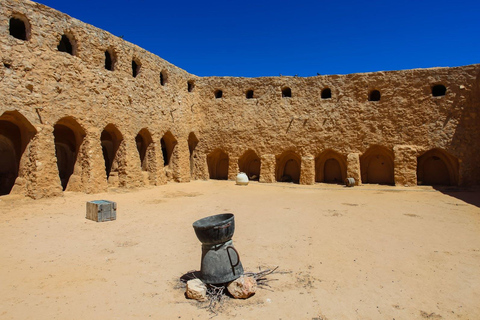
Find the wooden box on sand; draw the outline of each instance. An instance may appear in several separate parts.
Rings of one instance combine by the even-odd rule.
[[[107,221],[116,220],[116,211],[117,207],[116,202],[109,201],[105,200],[96,200],[94,201],[87,202],[86,207],[86,218],[94,221],[101,222]]]

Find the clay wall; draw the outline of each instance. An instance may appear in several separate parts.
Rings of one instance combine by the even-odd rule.
[[[191,179],[233,179],[239,170],[246,171],[251,178],[263,182],[283,181],[310,184],[317,182],[341,182],[347,177],[354,177],[358,183],[471,185],[480,183],[479,154],[480,65],[302,78],[296,77],[235,78],[231,77],[197,77],[138,47],[104,31],[34,2],[5,0],[0,8],[0,194],[23,194],[35,198],[60,195],[63,190],[93,193],[103,191],[110,187],[134,187],[163,184],[168,181],[187,182]]]

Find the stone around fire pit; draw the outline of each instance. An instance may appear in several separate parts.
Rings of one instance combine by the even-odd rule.
[[[186,294],[188,298],[193,299],[200,301],[206,301],[207,299],[207,288],[205,284],[199,279],[192,279],[187,282]]]
[[[229,292],[234,298],[239,299],[245,299],[255,294],[257,288],[257,284],[256,280],[252,277],[242,276],[237,279],[231,282],[227,287]]]

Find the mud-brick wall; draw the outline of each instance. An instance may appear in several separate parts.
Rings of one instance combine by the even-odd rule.
[[[478,184],[480,180],[479,153],[480,65],[451,68],[439,68],[302,78],[296,77],[235,78],[231,77],[197,77],[138,47],[104,31],[34,2],[5,0],[0,7],[0,122],[0,194],[19,193],[36,198],[58,195],[64,191],[99,192],[111,187],[133,187],[162,184],[169,180],[187,183],[191,179],[234,178],[239,170],[248,171],[252,178],[264,182],[291,181],[306,184],[318,182],[337,182],[351,176],[359,183],[384,183],[402,185],[415,185],[428,177],[429,162],[438,158],[448,168],[447,183],[465,185]],[[25,25],[25,35],[12,34],[11,22]],[[439,95],[432,94],[434,86],[443,86],[446,92]],[[374,90],[380,93],[379,101],[370,101]],[[71,47],[59,45],[67,39]]]

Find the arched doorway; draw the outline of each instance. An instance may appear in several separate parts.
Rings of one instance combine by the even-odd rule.
[[[118,175],[119,159],[117,159],[117,153],[119,149],[120,145],[123,140],[123,137],[119,130],[112,124],[108,124],[102,132],[101,135],[101,145],[105,163],[105,167],[107,180],[109,179],[113,171]]]
[[[209,171],[209,175],[210,179],[224,180],[228,180],[229,157],[226,153],[219,149],[217,149],[211,153],[207,157],[207,163]]]
[[[168,180],[173,179],[173,169],[175,165],[175,152],[177,141],[171,132],[167,131],[161,139],[161,143],[162,153],[164,161],[164,165],[165,173]]]
[[[382,184],[389,185],[394,185],[394,157],[393,152],[384,147],[378,146],[373,146],[366,151],[360,158],[361,174],[363,184],[364,183]]]
[[[424,154],[417,158],[417,184],[421,185],[442,186],[446,186],[457,185],[458,169],[458,160],[441,149],[433,149],[424,153]]]
[[[150,157],[148,155],[151,145],[153,141],[152,137],[148,129],[144,128],[140,130],[135,139],[137,150],[138,151],[140,160],[141,166],[142,171],[149,171],[149,161]]]
[[[327,150],[318,156],[315,161],[315,182],[334,183],[343,183],[346,178],[346,162],[345,157],[338,153],[332,150]]]
[[[190,174],[191,178],[194,178],[195,174],[194,172],[195,164],[196,152],[196,148],[199,142],[198,138],[196,136],[192,131],[189,135],[188,140],[189,152],[190,170]]]
[[[288,182],[299,183],[300,179],[301,165],[301,158],[295,153],[290,151],[286,151],[281,156],[277,157],[276,174],[276,180],[279,182]]]
[[[26,118],[17,111],[6,111],[0,117],[0,195],[6,195],[10,193],[20,172],[20,161],[27,146],[36,133],[35,129]]]
[[[253,150],[248,150],[240,157],[238,161],[239,169],[240,171],[245,173],[248,176],[249,180],[258,181],[260,176],[261,160]]]
[[[71,176],[74,172],[74,168],[76,163],[80,147],[85,136],[85,132],[77,122],[72,118],[69,117],[60,119],[54,126],[54,139],[58,170],[63,191],[66,189]]]

